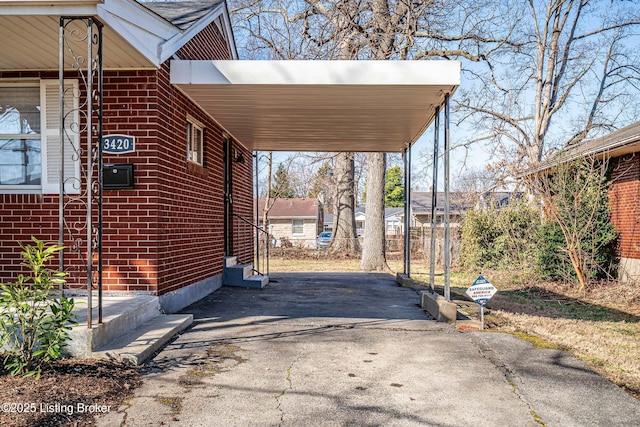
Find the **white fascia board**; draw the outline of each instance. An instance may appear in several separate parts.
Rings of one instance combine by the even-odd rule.
[[[119,34],[152,63],[158,67],[164,62],[160,60],[161,45],[167,40],[180,33],[179,29],[133,0],[104,0],[104,4],[98,5],[98,15],[101,20]]]
[[[323,61],[319,60],[248,60],[232,61],[172,61],[171,81],[175,84],[227,84],[250,85],[418,85],[459,86],[461,65],[460,61],[384,61],[364,60],[360,61],[346,60]]]
[[[171,39],[166,40],[159,48],[159,54],[161,63],[169,59],[181,48],[187,43],[196,35],[214,21],[218,16],[222,15],[225,9],[225,2],[223,2],[217,7],[201,18],[195,23],[189,27],[186,31],[173,35]]]
[[[237,60],[239,59],[235,42],[235,39],[227,4],[226,0],[223,3],[224,7],[223,16],[223,20],[228,38],[229,38],[228,42],[231,50],[231,55],[233,60]]]

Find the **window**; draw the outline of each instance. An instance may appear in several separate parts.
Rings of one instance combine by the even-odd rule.
[[[38,83],[24,86],[0,86],[0,186],[25,186],[38,188],[41,183],[41,176],[42,172],[41,159],[40,90]]]
[[[60,143],[60,123],[59,80],[0,80],[0,193],[57,193],[59,189]],[[65,178],[79,178],[79,161],[74,153],[73,146],[77,147],[78,135],[70,130],[74,123],[78,123],[78,114],[67,115],[69,121],[68,125],[67,140],[65,144]],[[69,111],[77,110],[78,101],[72,96],[78,90],[69,90],[64,102]],[[71,192],[78,192],[77,180],[68,179],[67,190]],[[77,87],[77,81],[65,81],[65,88]]]
[[[300,235],[304,234],[304,220],[292,220],[292,234],[295,235]]]
[[[198,164],[204,166],[203,155],[203,142],[204,128],[201,124],[190,117],[187,118],[187,148],[188,160]]]

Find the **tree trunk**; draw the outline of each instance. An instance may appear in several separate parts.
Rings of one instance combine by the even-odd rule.
[[[360,268],[365,271],[382,271],[388,269],[385,257],[385,234],[384,211],[384,189],[386,165],[386,155],[383,153],[369,153],[367,164],[367,187],[366,210],[366,224],[364,232],[364,241]]]
[[[351,256],[355,256],[359,255],[361,248],[356,234],[354,188],[354,157],[353,153],[340,153],[336,154],[334,173],[336,185],[336,202],[333,226],[332,241],[329,247],[329,251],[335,254]]]

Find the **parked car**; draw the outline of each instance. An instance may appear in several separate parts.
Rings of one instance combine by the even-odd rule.
[[[331,240],[332,232],[328,231],[327,231],[320,233],[317,239],[317,244],[318,248],[326,248],[329,244]]]

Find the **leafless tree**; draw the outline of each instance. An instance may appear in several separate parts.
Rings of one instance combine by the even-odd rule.
[[[237,26],[247,36],[245,46],[249,57],[289,59],[367,59],[388,60],[393,59],[464,58],[470,61],[481,61],[511,44],[509,35],[518,22],[503,17],[502,1],[459,0],[443,1],[432,0],[419,2],[404,0],[389,1],[377,0],[350,1],[344,0],[324,1],[320,0],[238,0],[230,2]],[[365,228],[365,250],[381,254],[378,264],[370,262],[362,263],[369,269],[384,269],[384,247],[378,244],[384,240],[384,228],[372,225]],[[354,169],[353,163],[342,166],[341,161],[352,162],[352,154],[335,158],[336,182],[344,183],[349,180],[353,192],[353,177],[339,177],[338,170],[351,174]],[[367,197],[368,225],[383,221],[382,217],[371,221],[372,212],[384,212],[383,199]],[[356,240],[349,223],[336,227],[336,238]],[[378,170],[385,160],[383,155],[370,155],[367,167],[369,171]],[[377,186],[383,193],[384,179],[383,173],[375,183],[371,178],[367,183],[367,191],[377,193]],[[347,222],[354,222],[346,215],[336,215]],[[338,191],[338,199],[345,193]],[[338,201],[338,207],[343,208],[343,203]]]
[[[640,94],[640,59],[637,48],[640,19],[639,10],[635,2],[604,0],[529,0],[524,2],[511,2],[505,15],[520,23],[509,35],[510,44],[506,44],[486,62],[465,66],[465,76],[468,83],[457,98],[458,117],[471,123],[474,135],[462,143],[490,142],[494,147],[497,160],[492,164],[493,170],[513,175],[541,161],[549,152],[625,125],[638,118],[638,110],[628,107]]]
[[[612,258],[604,255],[612,250],[610,246],[616,237],[615,229],[609,220],[610,212],[608,201],[609,181],[607,175],[608,161],[585,156],[572,161],[560,163],[536,175],[532,181],[538,192],[543,198],[545,215],[555,223],[562,233],[563,243],[560,249],[560,256],[568,258],[579,284],[580,290],[584,292],[586,287],[592,280],[609,273],[611,269]]]

